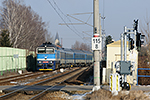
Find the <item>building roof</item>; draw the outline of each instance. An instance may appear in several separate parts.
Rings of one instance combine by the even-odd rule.
[[[55,40],[58,39],[59,41],[59,36],[57,31],[56,35]]]
[[[117,40],[119,41],[114,41],[114,42],[107,45],[107,47],[121,47],[121,40]],[[128,45],[128,40],[127,42],[127,47]]]

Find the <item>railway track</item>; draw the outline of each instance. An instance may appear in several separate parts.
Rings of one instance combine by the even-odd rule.
[[[40,76],[48,74],[48,73],[39,72],[33,73],[30,72],[28,73],[17,75],[10,76],[8,77],[0,78],[0,85],[16,85],[17,81],[21,81],[20,82],[24,80],[29,79]],[[10,83],[11,82],[13,83]],[[16,83],[15,84],[15,82],[16,82]]]
[[[51,87],[50,87],[36,95],[30,99],[28,100],[37,100],[41,98],[42,96],[47,94],[48,92],[49,91],[56,87],[56,86],[60,85],[64,82],[71,79],[72,78],[76,76],[86,70],[88,68],[84,68],[79,71],[76,71],[72,73],[69,73],[69,76],[68,76],[64,78],[60,77],[56,79],[56,80],[51,83],[47,82],[49,83],[47,83],[43,85],[48,85],[49,84],[53,86]],[[63,76],[68,75],[68,73],[66,74]]]
[[[1,87],[3,85],[24,85],[29,84],[35,81],[43,79],[47,77],[55,75],[59,73],[60,73],[59,69],[51,72],[36,72],[34,73],[30,72],[22,74],[16,75],[5,77],[0,78],[0,83]]]
[[[50,77],[50,78],[43,81],[41,81],[37,83],[35,83],[31,85],[25,86],[22,88],[20,88],[16,90],[6,94],[2,96],[0,96],[0,100],[5,100],[3,99],[9,100],[13,100],[11,99],[18,100],[34,100],[39,98],[40,97],[41,97],[57,86],[62,84],[64,82],[75,76],[80,75],[78,74],[84,72],[87,68],[88,67],[84,67],[79,69],[74,70],[61,74],[57,75],[53,77]],[[43,91],[40,91],[40,93],[36,95],[35,96],[34,92],[33,95],[26,95],[21,93],[22,90],[28,88],[35,86],[42,86],[40,85],[45,86],[51,86],[47,88]],[[25,91],[22,93],[26,93]],[[31,92],[33,91],[29,91]],[[31,94],[33,93],[31,93],[29,93]]]

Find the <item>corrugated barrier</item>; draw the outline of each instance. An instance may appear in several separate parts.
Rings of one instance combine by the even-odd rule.
[[[26,58],[29,54],[29,51],[25,49],[12,48],[8,47],[0,47],[0,71],[2,76],[3,74],[3,72],[7,71],[11,71],[24,70],[26,67]],[[35,53],[33,52],[32,52],[33,54]]]

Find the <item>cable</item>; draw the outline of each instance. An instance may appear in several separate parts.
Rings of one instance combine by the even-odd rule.
[[[63,13],[63,12],[59,7],[55,1],[56,0],[53,0],[53,1],[57,8],[62,14],[63,15],[67,18],[76,32],[82,34],[83,36],[83,38],[82,38],[84,42],[88,42],[85,40],[87,38],[84,38],[84,34],[78,31],[74,26],[72,22],[68,17],[68,16]],[[87,23],[88,21],[89,20],[91,16],[88,18]],[[91,15],[92,15],[92,14],[91,13]],[[65,22],[65,24],[66,24],[66,23]]]
[[[78,33],[79,33],[78,30],[73,26],[76,31],[75,32],[65,21],[56,9],[49,0],[47,0],[54,10],[55,10],[59,17],[60,17],[62,20],[66,24],[67,27],[74,32],[77,35],[84,41],[84,43],[89,44],[88,46],[91,46],[91,41],[86,41],[85,38],[80,36]],[[60,8],[57,6],[56,2],[53,0],[54,3],[60,12],[66,17],[67,17],[67,19],[72,23],[71,20],[68,18],[68,16],[65,15],[60,9]],[[90,44],[88,42],[90,42]],[[77,31],[77,32],[76,32]],[[78,32],[78,33],[77,32]]]
[[[65,22],[65,20],[63,20],[64,21],[66,26],[72,30],[74,33],[77,34],[79,37],[82,38],[83,41],[84,41],[84,43],[87,43],[88,41],[86,40],[86,38],[84,38],[84,34],[78,31],[74,26],[70,19],[68,18],[68,16],[63,13],[63,11],[58,7],[57,3],[55,2],[55,0],[53,0],[54,3],[59,11],[69,20],[74,29],[74,30],[73,29],[71,29],[71,27],[69,27],[69,25],[67,25],[67,23]],[[78,34],[79,33],[83,35],[83,37],[82,37]],[[49,1],[51,4],[52,5],[52,3]],[[56,8],[55,8],[55,11],[56,11]],[[76,33],[75,31],[77,31]],[[90,18],[91,16],[89,17]],[[88,21],[89,19],[87,20]],[[74,31],[74,30],[76,30]],[[54,7],[54,6],[53,7]],[[58,11],[57,11],[58,12]]]
[[[83,40],[83,38],[75,31],[69,26],[61,16],[59,13],[49,0],[47,0],[52,7],[56,12],[58,15],[66,25],[66,26],[71,30]]]
[[[60,9],[55,1],[56,0],[53,0],[54,3],[60,12],[71,22],[71,24],[75,30],[79,33],[80,33],[74,26],[72,22],[68,17],[68,16],[63,13],[61,9]]]

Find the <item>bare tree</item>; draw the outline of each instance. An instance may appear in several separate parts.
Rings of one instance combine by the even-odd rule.
[[[88,52],[88,45],[84,43],[81,43],[80,48],[82,50],[87,50]]]
[[[145,21],[144,19],[144,24],[141,25],[140,30],[141,28],[141,33],[145,35],[146,43],[145,43],[147,47],[147,51],[149,56],[150,54],[150,19],[147,15]]]
[[[74,45],[73,44],[71,48],[73,49],[80,50],[80,45],[79,41],[76,41]]]
[[[0,8],[1,13],[0,14],[2,18],[3,24],[2,23],[3,28],[9,29],[8,30],[10,34],[9,35],[10,40],[13,45],[13,47],[18,48],[24,48],[28,49],[33,50],[39,45],[41,45],[44,41],[45,43],[45,35],[48,34],[48,32],[46,28],[45,29],[46,25],[45,22],[43,22],[41,17],[36,13],[32,10],[30,6],[28,7],[23,4],[23,0],[4,0],[3,3],[3,7]],[[51,39],[50,35],[49,33],[49,36]]]
[[[5,24],[5,28],[6,26],[9,32],[9,37],[12,44],[13,36],[13,27],[16,27],[14,25],[19,21],[15,18],[20,14],[16,14],[18,8],[19,9],[18,5],[17,7],[16,4],[15,5],[13,1],[8,2],[10,1],[6,0],[3,2],[3,4],[5,7],[0,9],[1,13],[0,13],[2,18],[3,18],[4,23],[3,21],[4,24],[5,22],[4,26]]]
[[[53,43],[54,42],[54,38],[51,34],[50,32],[45,34],[45,38],[46,40],[44,41],[49,42]]]
[[[150,65],[146,63],[149,62],[150,62],[150,17],[146,16],[145,21],[144,19],[144,23],[142,23],[142,25],[140,27],[141,33],[145,35],[145,38],[146,42],[145,40],[146,44],[145,42],[146,45],[142,47],[141,46],[141,51],[139,53],[139,66],[142,67],[143,67],[143,64],[145,68],[146,66],[150,67]]]
[[[72,49],[81,50],[90,51],[91,50],[90,46],[84,43],[80,43],[79,41],[76,41],[74,45],[72,45]]]

